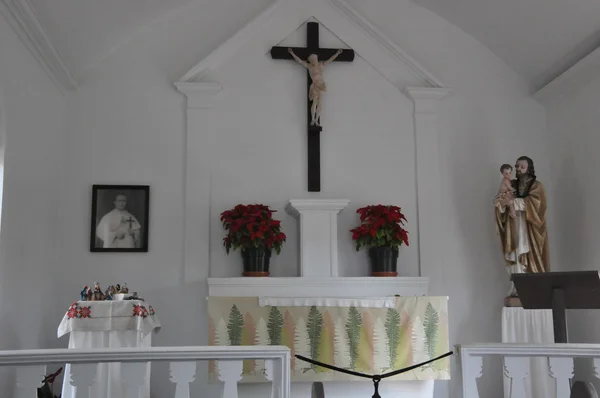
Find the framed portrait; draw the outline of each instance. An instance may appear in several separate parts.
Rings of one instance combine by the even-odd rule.
[[[149,219],[149,186],[143,185],[93,185],[92,196],[90,247],[90,251],[95,252],[148,252]]]

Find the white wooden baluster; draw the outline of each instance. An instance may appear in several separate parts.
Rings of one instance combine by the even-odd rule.
[[[94,383],[97,371],[97,364],[72,364],[70,368],[71,368],[71,376],[70,374],[71,385],[76,386],[76,398],[94,398],[90,392],[90,388]]]
[[[274,371],[273,373],[274,366],[274,362],[271,360],[265,360],[264,362],[264,366],[265,372],[264,374],[267,380],[272,382],[274,379]]]
[[[268,380],[272,382],[272,392],[271,397],[276,398],[281,397],[283,386],[281,385],[282,381],[281,368],[280,360],[265,360],[265,369],[267,381]]]
[[[477,379],[482,376],[482,357],[478,356],[465,355],[461,357],[463,384],[463,398],[480,398],[477,386]]]
[[[16,367],[16,398],[29,398],[37,396],[37,388],[41,387],[46,371],[46,365],[40,365],[36,366]]]
[[[176,384],[175,398],[190,398],[189,384],[195,380],[196,372],[196,362],[170,362],[170,368],[171,376],[170,380]]]
[[[530,357],[504,357],[504,368],[506,376],[511,379],[511,391],[510,398],[527,398],[526,389],[526,380],[529,376],[530,362]]]
[[[595,357],[597,358],[593,358],[594,370],[594,375],[598,378],[600,378],[600,357]]]
[[[550,374],[556,381],[556,397],[570,397],[570,380],[574,374],[574,363],[573,358],[559,357],[549,357],[549,366]]]
[[[140,392],[140,387],[146,386],[145,385],[147,374],[147,363],[121,363],[121,378],[123,386],[123,391],[124,397],[138,397],[143,396]]]
[[[243,364],[243,360],[229,360],[227,361],[218,361],[217,365],[219,372],[219,379],[224,382],[223,398],[238,398],[238,388],[237,384],[242,378]]]

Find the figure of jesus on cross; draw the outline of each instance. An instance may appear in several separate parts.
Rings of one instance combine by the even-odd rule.
[[[323,93],[327,90],[323,75],[324,66],[332,62],[353,62],[355,54],[352,49],[342,49],[320,48],[319,43],[319,24],[315,22],[307,22],[307,47],[290,47],[275,46],[271,48],[271,55],[273,59],[294,60],[305,67],[307,71],[308,93],[307,113],[308,123],[308,192],[320,192],[320,146],[321,118],[323,107]]]
[[[312,103],[311,108],[311,121],[310,125],[320,125],[321,112],[322,106],[322,95],[326,90],[326,84],[323,75],[323,68],[335,60],[344,50],[340,49],[332,56],[324,62],[319,62],[317,54],[311,54],[308,58],[308,62],[302,60],[294,53],[292,48],[289,48],[288,51],[296,61],[307,68],[312,82],[309,88],[309,99]]]

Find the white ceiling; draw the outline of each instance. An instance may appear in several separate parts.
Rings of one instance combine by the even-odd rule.
[[[92,67],[132,34],[135,29],[186,3],[191,0],[28,0],[33,7],[37,16],[63,61],[73,76],[79,81],[87,69]]]
[[[539,89],[590,52],[600,44],[600,0],[412,0],[436,13],[480,41],[512,68],[528,80],[535,89]],[[189,2],[199,2],[210,13],[221,14],[217,10],[234,0],[12,0],[29,2],[69,72],[77,80],[81,80],[86,71],[126,40],[138,28]],[[214,25],[225,21],[214,20]],[[370,21],[376,25],[378,21]]]
[[[535,90],[541,88],[600,45],[600,0],[413,0],[418,4],[428,8],[475,38],[485,45],[508,65],[531,82]]]

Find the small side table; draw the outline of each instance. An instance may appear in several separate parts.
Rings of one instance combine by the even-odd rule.
[[[143,301],[135,300],[124,300],[120,301],[79,301],[72,304],[64,316],[58,328],[58,338],[70,333],[68,347],[77,349],[120,348],[139,348],[151,346],[151,332],[158,332],[161,326],[152,306]],[[90,391],[91,397],[104,398],[121,397],[125,396],[120,363],[106,363],[97,365],[97,373]],[[67,364],[65,368],[62,392],[62,398],[75,398],[77,388],[71,384],[71,365]],[[145,380],[136,398],[150,398],[150,363],[139,365],[146,367]]]

